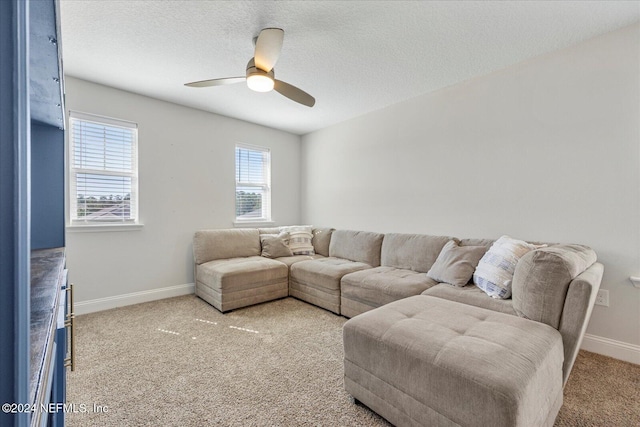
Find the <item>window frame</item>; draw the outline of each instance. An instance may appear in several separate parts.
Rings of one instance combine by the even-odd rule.
[[[243,218],[235,213],[234,218],[234,226],[242,227],[257,224],[255,225],[273,224],[271,204],[272,197],[271,178],[271,149],[267,147],[242,143],[236,143],[234,149],[234,175],[235,185],[234,212],[237,212],[238,206],[237,192],[239,188],[255,188],[261,190],[263,197],[261,205],[262,213],[262,217],[251,217]],[[250,181],[239,181],[238,164],[237,154],[239,149],[262,153],[263,159],[263,176],[264,183],[258,183]]]
[[[140,221],[139,198],[138,124],[130,121],[82,112],[70,111],[69,116],[67,158],[67,180],[66,187],[68,191],[68,199],[66,204],[67,214],[67,230],[72,231],[125,231],[141,229],[143,225]],[[75,168],[74,154],[77,146],[74,133],[74,121],[94,123],[103,126],[109,126],[132,130],[131,155],[131,171],[104,171],[88,168]],[[130,212],[130,218],[120,219],[89,219],[77,217],[77,175],[84,173],[125,177],[131,178],[131,187],[129,208]]]

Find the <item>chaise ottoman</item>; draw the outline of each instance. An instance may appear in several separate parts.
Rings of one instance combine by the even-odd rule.
[[[344,348],[345,388],[355,398],[397,426],[546,426],[552,426],[562,404],[563,378],[563,345],[560,333],[549,325],[515,316],[425,295],[420,295],[393,302],[348,320],[343,329]]]

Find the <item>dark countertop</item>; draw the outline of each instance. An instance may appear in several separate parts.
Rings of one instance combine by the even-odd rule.
[[[31,253],[31,285],[30,308],[31,313],[30,334],[30,402],[36,404],[36,395],[42,385],[43,369],[47,355],[51,354],[54,338],[53,334],[56,328],[55,322],[60,292],[65,264],[65,253],[64,248],[34,250]]]

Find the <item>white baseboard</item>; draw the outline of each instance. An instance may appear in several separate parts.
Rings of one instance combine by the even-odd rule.
[[[589,334],[585,334],[582,342],[581,349],[611,357],[632,363],[640,364],[640,346]]]
[[[136,304],[167,298],[185,295],[194,294],[194,283],[173,286],[157,289],[132,293],[102,298],[78,302],[74,302],[74,313],[78,315],[101,311],[124,306]]]

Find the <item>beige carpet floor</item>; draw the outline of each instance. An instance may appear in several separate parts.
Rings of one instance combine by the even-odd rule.
[[[343,388],[342,347],[342,326],[346,319],[292,298],[288,298],[222,314],[195,296],[183,296],[76,317],[76,369],[68,374],[68,403],[75,404],[76,412],[67,414],[67,424],[72,426],[389,426],[384,420],[363,406],[355,404]],[[556,426],[640,426],[640,366],[581,351],[565,391],[565,403],[556,422]]]

